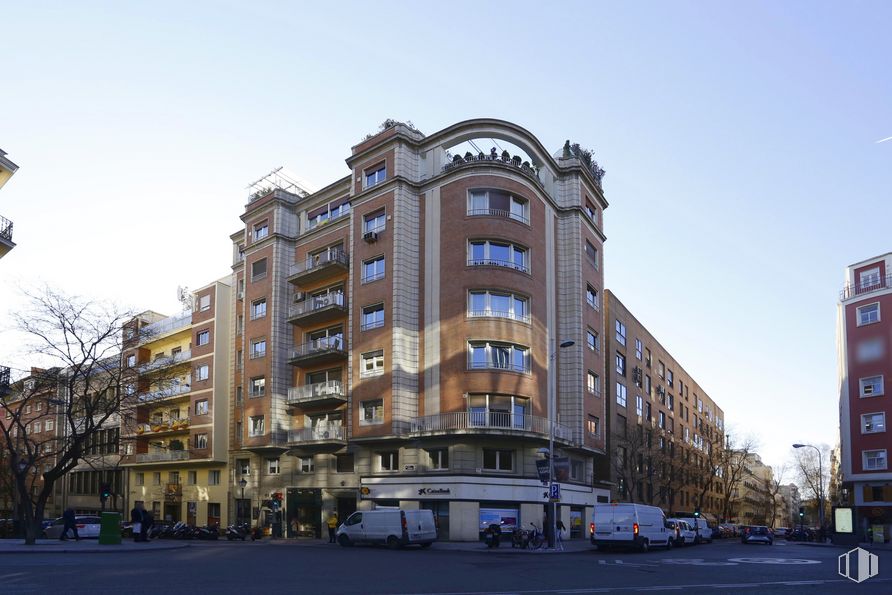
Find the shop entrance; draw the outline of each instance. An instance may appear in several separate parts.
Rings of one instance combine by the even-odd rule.
[[[344,522],[352,513],[356,511],[356,497],[337,497],[336,510],[339,523]]]
[[[321,538],[322,516],[322,500],[321,489],[299,489],[289,488],[286,493],[286,501],[288,516],[288,537]]]
[[[181,521],[181,507],[180,503],[164,503],[163,507],[164,515],[164,522],[169,523],[176,523]]]
[[[425,501],[421,503],[421,508],[431,510],[433,513],[438,530],[438,539],[442,541],[449,540],[449,501]]]
[[[251,524],[251,499],[235,499],[236,509],[236,525]]]

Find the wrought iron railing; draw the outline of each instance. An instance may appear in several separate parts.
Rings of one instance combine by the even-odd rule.
[[[840,293],[840,300],[845,300],[883,290],[888,289],[892,289],[892,274],[884,276],[885,278],[876,277],[873,280],[853,285],[847,285]]]
[[[152,361],[139,366],[138,371],[141,373],[145,373],[184,362],[191,359],[191,350],[185,350],[178,353],[167,356],[160,356]]]
[[[469,216],[486,216],[506,218],[518,221],[529,225],[529,219],[525,216],[521,214],[502,209],[486,208],[480,209],[471,209],[467,212]]]
[[[342,425],[332,425],[319,426],[312,428],[304,428],[296,430],[290,430],[288,433],[288,443],[304,443],[317,442],[331,440],[347,440],[346,428]]]
[[[424,416],[415,418],[410,424],[410,433],[417,433],[455,431],[494,430],[523,432],[548,436],[550,432],[550,425],[553,424],[555,438],[561,440],[569,442],[573,441],[574,433],[571,428],[538,416],[497,411],[462,411]]]
[[[310,356],[320,353],[331,352],[343,352],[345,348],[343,337],[338,336],[326,337],[310,341],[297,346],[292,352],[292,359]]]
[[[306,315],[316,311],[328,308],[340,308],[342,309],[346,307],[346,299],[343,293],[331,293],[324,295],[311,297],[300,302],[293,304],[289,309],[289,318]]]
[[[138,401],[143,402],[149,402],[182,395],[191,391],[191,384],[180,384],[163,389],[138,395]]]
[[[168,333],[186,326],[191,325],[192,315],[190,311],[176,316],[172,316],[146,326],[140,330],[140,339],[145,340]]]
[[[524,161],[518,156],[511,157],[504,154],[500,155],[486,154],[482,153],[475,155],[468,153],[463,157],[458,154],[443,166],[443,171],[448,171],[458,168],[475,164],[491,165],[495,165],[515,168],[522,171],[541,186],[542,182],[538,175],[538,168],[526,161]]]
[[[290,266],[289,272],[289,276],[291,276],[307,272],[333,264],[339,264],[345,266],[349,266],[349,257],[343,250],[330,250],[327,252],[309,256],[304,261],[296,263]]]
[[[147,453],[140,453],[135,455],[135,462],[140,463],[172,461],[185,460],[189,458],[189,452],[185,450],[168,450],[164,451]]]
[[[308,402],[330,397],[345,398],[342,382],[336,379],[328,381],[290,388],[288,392],[287,403],[294,404]]]
[[[471,310],[467,313],[469,317],[481,317],[504,318],[529,323],[530,321],[530,314],[520,314],[508,311],[500,311],[487,309],[485,310]]]
[[[515,263],[515,261],[486,258],[470,258],[468,261],[468,266],[495,266],[509,268],[527,273],[529,273],[529,267],[524,263]]]

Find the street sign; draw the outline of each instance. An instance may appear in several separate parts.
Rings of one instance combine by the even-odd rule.
[[[539,478],[541,482],[546,483],[549,481],[549,462],[547,459],[543,460],[539,459],[540,460],[536,460],[537,473]]]
[[[560,484],[556,483],[551,483],[549,490],[549,499],[552,501],[560,501]]]

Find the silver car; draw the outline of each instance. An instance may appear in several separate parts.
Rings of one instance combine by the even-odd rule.
[[[97,516],[76,516],[75,520],[79,538],[98,538],[100,531],[100,518]],[[59,539],[63,531],[64,525],[64,518],[60,517],[54,520],[52,524],[43,531],[47,539]],[[73,538],[73,532],[69,531],[68,536]]]

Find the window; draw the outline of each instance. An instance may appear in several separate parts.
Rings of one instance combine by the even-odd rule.
[[[884,392],[884,377],[881,375],[869,377],[859,379],[860,389],[860,397],[869,397],[882,395]]]
[[[652,356],[651,352],[649,348],[645,348],[645,366],[649,368],[652,366]]]
[[[305,457],[299,457],[298,462],[299,471],[303,473],[309,473],[314,472],[315,468],[314,463],[314,458],[311,456],[307,456]]]
[[[127,357],[126,364],[128,368],[131,368],[136,366],[136,355],[128,355]]]
[[[483,468],[487,470],[504,471],[513,471],[513,459],[514,451],[510,450],[487,449],[483,449]]]
[[[886,454],[887,450],[883,449],[881,450],[868,450],[862,451],[863,466],[864,470],[885,470],[887,467]]]
[[[617,352],[615,356],[615,365],[617,374],[624,377],[626,374],[626,360],[625,356],[618,352]]]
[[[42,430],[42,425],[40,421],[36,421],[33,425],[33,432],[36,433],[40,433]]]
[[[590,264],[597,269],[598,267],[598,255],[597,250],[590,242],[586,240],[585,243],[585,251],[586,257]]]
[[[266,339],[253,339],[251,342],[250,358],[253,359],[264,357],[266,353]]]
[[[199,311],[206,311],[210,309],[211,305],[211,294],[206,294],[199,297]]]
[[[236,464],[237,470],[240,475],[250,475],[250,459],[237,459]]]
[[[468,211],[468,216],[493,216],[509,218],[529,225],[527,200],[499,190],[473,190],[469,192]]]
[[[383,350],[377,350],[379,351],[370,352],[362,354],[362,367],[360,373],[361,376],[366,377],[380,375],[384,373],[384,361]]]
[[[600,420],[597,416],[589,415],[586,424],[586,429],[590,436],[596,437],[600,435]]]
[[[861,414],[861,433],[874,433],[885,432],[885,415],[882,411],[878,413]]]
[[[593,308],[598,309],[599,307],[597,290],[592,287],[591,285],[587,285],[586,292],[586,303]]]
[[[529,301],[527,297],[511,293],[486,290],[469,290],[468,317],[494,317],[507,318],[526,322],[530,322],[529,309]]]
[[[383,303],[373,305],[364,307],[362,313],[361,331],[369,330],[384,327],[384,307]]]
[[[209,366],[205,364],[196,367],[195,372],[195,381],[204,381],[208,379],[209,375]]]
[[[528,259],[528,250],[523,247],[506,242],[483,240],[474,240],[469,242],[468,266],[500,266],[529,273]]]
[[[360,405],[360,425],[379,424],[384,422],[383,407],[383,399],[362,401]]]
[[[399,471],[399,455],[398,451],[387,451],[379,453],[379,463],[381,471]]]
[[[208,449],[208,433],[200,433],[195,435],[195,440],[194,444],[196,449]]]
[[[208,470],[208,485],[220,485],[221,474],[220,470]]]
[[[259,377],[250,379],[250,397],[259,397],[265,395],[265,377]]]
[[[204,330],[197,333],[196,342],[198,346],[201,346],[209,344],[210,333],[209,330]]]
[[[644,389],[646,393],[649,397],[652,396],[652,383],[651,378],[649,375],[645,375],[644,380]]]
[[[880,322],[880,305],[878,302],[858,307],[857,310],[857,325],[860,326]]]
[[[161,484],[161,473],[159,472],[153,472],[153,485],[156,486],[160,486]]]
[[[335,455],[336,459],[336,472],[341,473],[352,473],[354,470],[354,455],[351,453],[345,454]]]
[[[586,199],[584,209],[586,213],[593,223],[597,224],[597,211],[595,207]]]
[[[868,289],[880,285],[880,267],[875,267],[873,268],[859,272],[859,289]]]
[[[626,386],[618,382],[616,384],[616,401],[620,406],[625,407],[627,406],[627,391]]]
[[[501,369],[524,373],[530,373],[530,364],[529,349],[522,346],[506,343],[472,342],[469,346],[469,369]]]
[[[46,431],[52,431],[54,426],[54,424],[53,420],[46,420],[45,423],[45,427]]]
[[[235,330],[237,336],[243,335],[244,329],[244,315],[239,314],[237,317],[236,329]]]
[[[251,416],[250,419],[249,436],[251,437],[262,436],[264,433],[264,418],[263,414],[258,416]]]
[[[383,209],[376,212],[365,216],[363,229],[365,233],[374,232],[380,232],[385,229],[386,219],[385,211]]]
[[[658,420],[658,424],[660,428],[665,429],[666,421],[666,417],[665,412],[661,411],[659,411]]]
[[[144,472],[137,472],[136,475],[136,485],[140,486],[145,485],[145,476]]]
[[[361,282],[366,283],[378,280],[384,278],[385,270],[385,259],[383,255],[363,262],[363,266]]]
[[[267,466],[267,474],[272,475],[276,475],[280,473],[280,462],[279,458],[266,458]]]
[[[253,262],[251,266],[251,281],[255,282],[265,278],[267,271],[267,260],[266,258]]]
[[[615,322],[615,333],[616,341],[621,345],[626,346],[626,326],[621,322],[617,319]]]
[[[584,471],[583,462],[577,459],[570,459],[570,479],[573,480],[580,481],[583,479],[583,475]]]
[[[594,331],[590,329],[587,329],[586,336],[586,343],[588,348],[593,351],[599,351],[599,341],[598,334]]]
[[[260,223],[255,224],[253,230],[253,235],[254,241],[258,241],[268,236],[269,234],[269,229],[268,220]]]
[[[431,449],[427,451],[431,461],[430,468],[433,470],[449,470],[449,464],[448,449],[444,448],[440,448],[438,449]]]
[[[665,379],[665,366],[663,362],[658,360],[658,374],[661,379]]]
[[[672,371],[667,369],[667,373],[666,377],[667,383],[670,388],[673,387],[673,382],[674,376]]]
[[[600,396],[600,380],[597,374],[591,371],[587,371],[587,390],[591,393],[597,396]]]
[[[636,396],[636,413],[640,418],[643,414],[643,404],[644,406],[643,398],[640,396]]]
[[[265,317],[267,312],[267,303],[266,298],[262,298],[251,303],[251,313],[250,315],[252,321],[259,318]]]
[[[195,415],[207,415],[209,411],[208,404],[208,399],[203,399],[195,402]]]
[[[640,362],[642,359],[642,348],[643,346],[641,340],[636,338],[635,341],[635,356]]]
[[[375,166],[371,171],[367,170],[365,175],[366,187],[367,188],[374,186],[382,182],[386,179],[386,168],[385,164],[380,164],[379,166]]]
[[[187,472],[187,484],[190,485],[196,485],[197,483],[197,471],[191,470]]]

